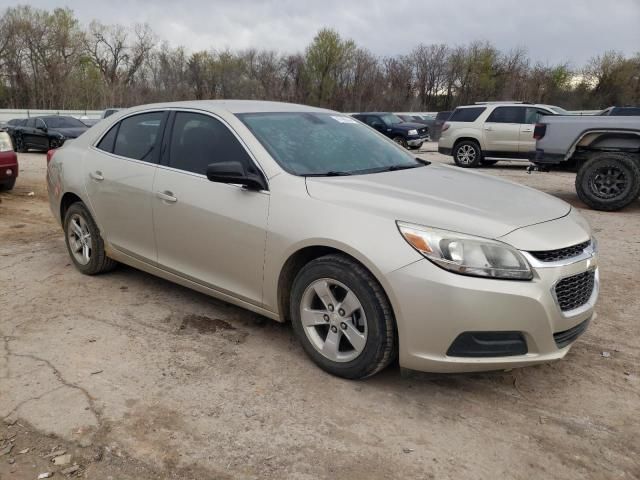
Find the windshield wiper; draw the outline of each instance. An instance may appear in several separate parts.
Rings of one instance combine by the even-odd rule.
[[[420,163],[415,164],[403,165],[391,165],[391,166],[368,170],[367,173],[376,173],[396,171],[421,167],[425,166],[430,164],[430,162],[420,160]]]
[[[329,172],[318,173],[314,173],[302,174],[302,176],[307,177],[323,177],[342,176],[348,176],[352,174],[350,172],[342,171],[327,171]]]

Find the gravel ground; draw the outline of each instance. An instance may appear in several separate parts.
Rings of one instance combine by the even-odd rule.
[[[413,374],[404,378],[396,366],[367,381],[346,381],[324,374],[305,357],[290,328],[125,266],[107,275],[86,278],[70,266],[61,231],[52,219],[46,198],[44,154],[23,154],[16,190],[0,195],[0,418],[0,479],[34,479],[43,472],[53,472],[56,479],[71,476],[108,479],[341,478],[414,478],[418,479],[539,478],[640,478],[640,314],[640,201],[616,214],[587,210],[575,196],[572,172],[526,174],[523,163],[504,162],[483,171],[546,191],[578,207],[593,225],[600,241],[602,287],[597,318],[563,361],[513,371],[466,375]],[[450,163],[450,159],[436,154],[432,143],[419,154],[431,160]],[[72,456],[56,466],[47,454],[63,452]],[[79,467],[71,474],[62,471],[75,464]]]

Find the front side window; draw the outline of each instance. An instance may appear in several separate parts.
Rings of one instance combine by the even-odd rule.
[[[489,116],[487,120],[488,123],[507,123],[520,124],[525,123],[525,108],[519,107],[506,106],[504,107],[497,107]]]
[[[205,175],[208,165],[218,162],[223,162],[232,160],[239,161],[244,164],[245,168],[250,168],[252,162],[247,152],[230,130],[220,121],[210,116],[197,113],[183,112],[178,112],[175,116],[171,137],[169,160],[169,166],[194,173]]]
[[[133,159],[147,161],[153,161],[154,156],[153,154],[160,131],[160,127],[164,113],[162,112],[153,112],[151,113],[145,113],[125,118],[120,123],[113,151],[114,154]]]
[[[35,123],[36,128],[41,129],[45,129],[46,127],[46,126],[43,120],[38,118],[37,120],[36,118],[36,125]]]
[[[380,117],[384,123],[384,124],[388,126],[396,124],[403,123],[402,119],[396,115],[392,114],[385,114]]]
[[[236,114],[284,170],[298,176],[363,174],[398,169],[418,167],[426,165],[367,127],[345,115],[327,113],[295,112],[271,112]]]

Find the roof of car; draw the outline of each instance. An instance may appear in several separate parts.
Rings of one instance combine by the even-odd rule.
[[[381,115],[392,114],[391,112],[358,112],[351,115]]]
[[[246,100],[194,100],[142,105],[132,108],[131,111],[153,108],[188,108],[208,110],[224,110],[233,114],[241,113],[282,112],[326,112],[336,113],[334,111],[305,105],[281,102]]]

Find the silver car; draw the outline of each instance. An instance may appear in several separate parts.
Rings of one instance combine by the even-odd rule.
[[[118,112],[54,154],[47,171],[51,210],[63,227],[70,257],[78,270],[89,275],[108,271],[121,262],[280,321],[290,321],[308,356],[326,371],[349,379],[372,376],[398,357],[401,367],[432,372],[455,372],[513,368],[562,358],[595,315],[594,307],[598,293],[596,245],[587,222],[565,202],[537,191],[488,176],[419,160],[368,126],[333,111],[298,105],[253,101],[195,101],[142,106]]]

